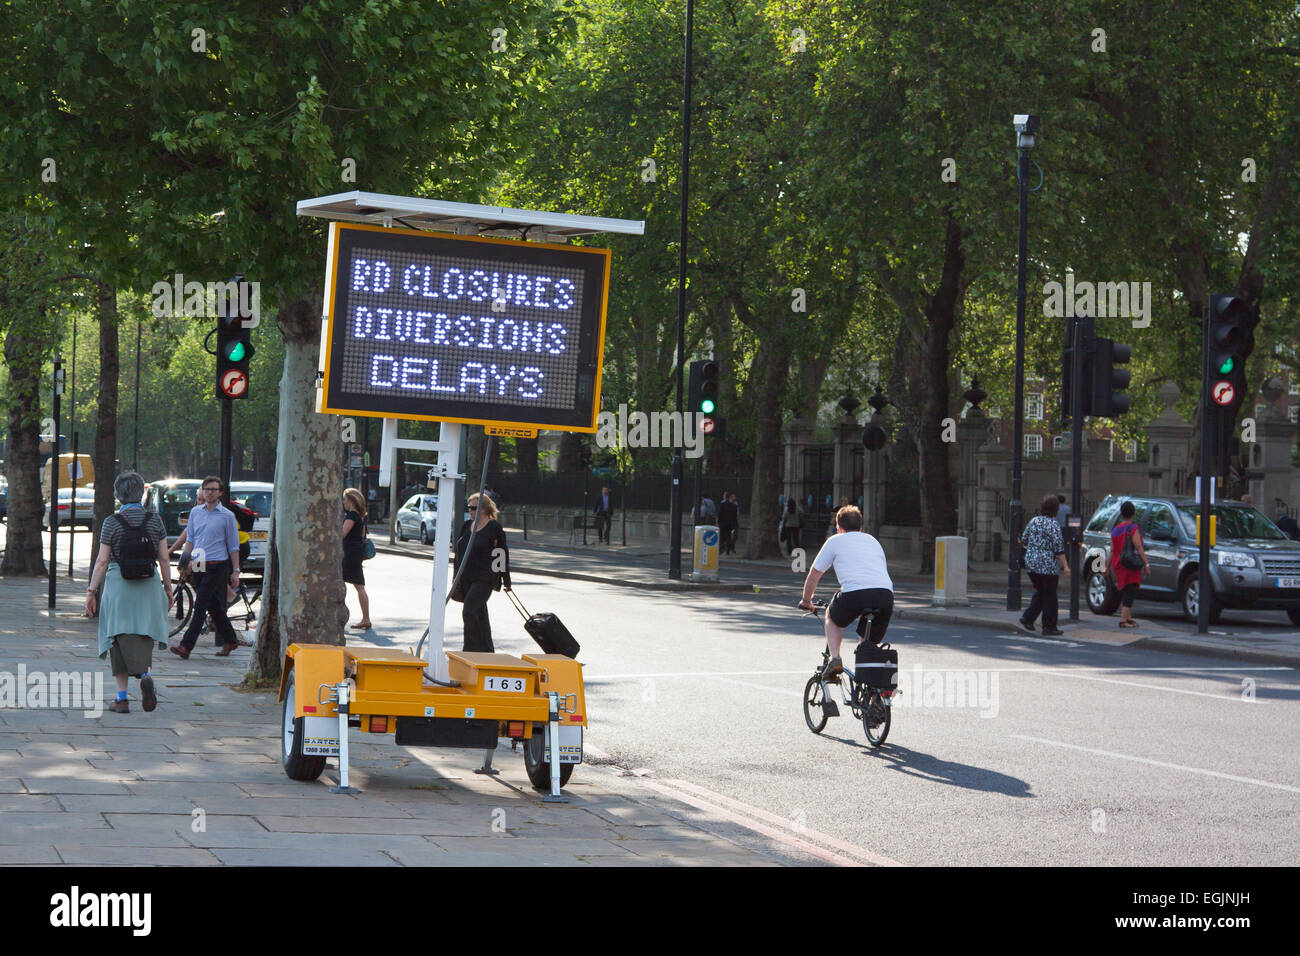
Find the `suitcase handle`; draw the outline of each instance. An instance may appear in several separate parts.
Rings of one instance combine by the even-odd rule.
[[[525,622],[531,617],[530,613],[525,608],[513,589],[505,592],[510,599],[512,604],[519,613]]]

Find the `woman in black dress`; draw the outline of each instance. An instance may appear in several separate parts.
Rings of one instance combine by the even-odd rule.
[[[458,586],[463,596],[464,652],[494,652],[490,622],[486,604],[494,590],[511,590],[508,549],[503,528],[497,519],[497,507],[490,497],[474,494],[467,503],[472,518],[463,524],[456,541],[454,568],[459,572],[463,563],[466,565]],[[469,544],[472,526],[475,532],[472,549]]]
[[[344,582],[355,586],[361,609],[362,621],[352,625],[352,629],[367,630],[371,628],[368,597],[366,590],[362,563],[364,558],[366,529],[364,520],[367,513],[364,497],[357,488],[347,488],[344,493],[343,551],[342,574]]]

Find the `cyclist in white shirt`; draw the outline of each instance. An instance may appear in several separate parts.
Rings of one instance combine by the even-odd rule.
[[[874,610],[870,633],[871,644],[879,644],[885,635],[893,606],[893,588],[884,551],[877,539],[862,531],[863,520],[861,512],[855,505],[840,508],[836,515],[836,533],[823,544],[808,573],[799,607],[810,611],[814,610],[811,600],[818,583],[825,572],[833,567],[841,587],[828,608],[824,624],[831,659],[822,674],[828,679],[842,672],[842,662],[839,655],[844,629],[868,609]]]

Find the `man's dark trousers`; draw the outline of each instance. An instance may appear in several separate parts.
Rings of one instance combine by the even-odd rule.
[[[195,603],[190,623],[181,639],[180,646],[188,652],[194,648],[206,614],[211,614],[217,647],[238,643],[239,638],[227,615],[227,584],[231,576],[232,566],[230,561],[208,563],[205,572],[194,572],[195,592]]]

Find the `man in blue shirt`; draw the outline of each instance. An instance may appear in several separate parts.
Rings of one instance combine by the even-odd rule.
[[[194,572],[196,593],[192,617],[178,647],[172,646],[169,650],[186,660],[192,651],[207,613],[211,615],[217,643],[220,647],[216,656],[228,656],[238,645],[238,637],[227,615],[226,586],[228,580],[233,589],[239,586],[239,546],[237,522],[233,513],[220,503],[225,484],[220,477],[212,476],[203,479],[199,504],[191,511],[185,528],[173,547],[173,551],[184,546],[183,565],[193,552],[202,569]]]

